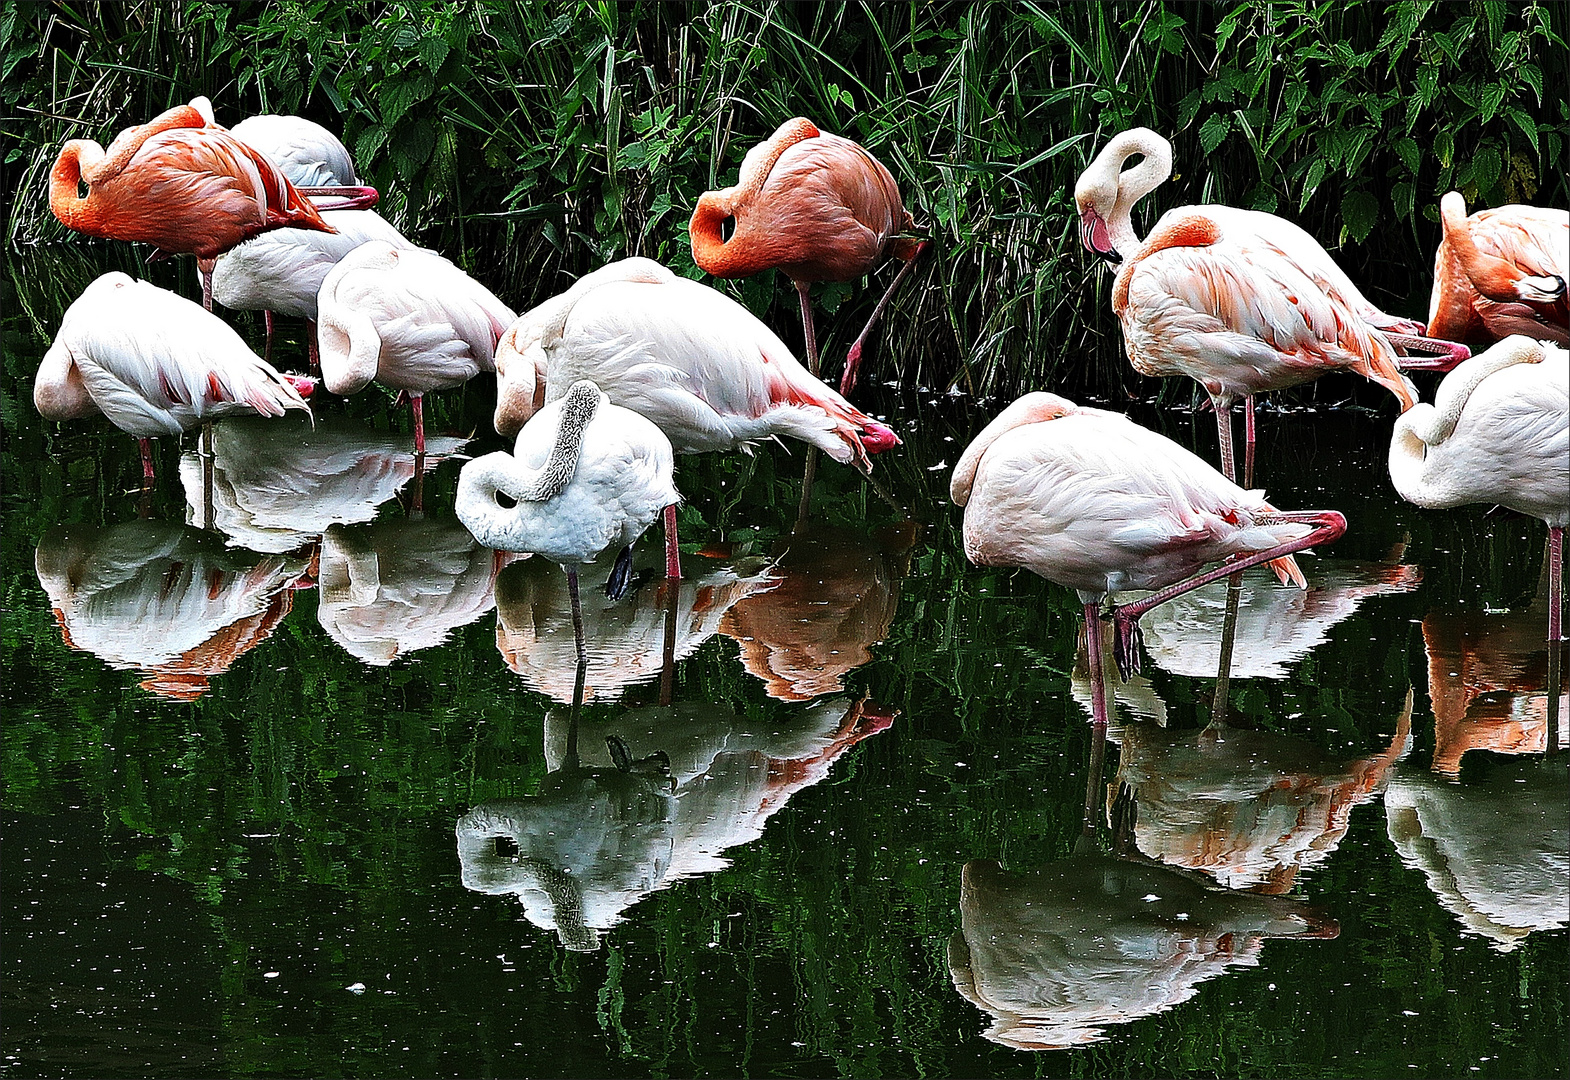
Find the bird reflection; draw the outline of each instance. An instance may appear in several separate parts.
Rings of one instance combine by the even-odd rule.
[[[1429,662],[1429,689],[1435,720],[1434,771],[1449,776],[1459,775],[1463,754],[1474,748],[1505,754],[1541,753],[1548,748],[1549,652],[1543,629],[1546,619],[1547,595],[1541,591],[1530,606],[1521,611],[1479,614],[1430,613],[1423,621],[1423,634]],[[1559,748],[1570,744],[1570,733],[1561,725],[1556,733]],[[1570,700],[1560,687],[1560,718],[1570,713]]]
[[[719,705],[684,704],[636,709],[609,723],[577,722],[576,712],[548,714],[545,729],[548,775],[532,798],[482,802],[459,820],[456,829],[462,881],[469,889],[494,895],[517,894],[531,923],[555,932],[566,949],[589,952],[637,901],[686,877],[719,871],[729,864],[722,852],[760,837],[767,820],[795,794],[825,778],[834,762],[858,742],[889,727],[896,715],[869,704],[836,697],[773,722],[747,720]]]
[[[411,438],[379,433],[342,418],[318,418],[313,427],[305,416],[296,421],[291,417],[284,421],[237,418],[212,425],[211,524],[237,544],[262,552],[289,552],[315,540],[332,525],[365,523],[415,475]],[[180,473],[187,503],[187,523],[202,525],[209,519],[202,460],[194,451],[181,456]],[[426,468],[434,468],[441,458],[461,451],[466,440],[433,436],[427,442]]]
[[[780,700],[802,700],[843,691],[843,675],[872,659],[871,646],[886,638],[897,607],[900,581],[908,569],[910,552],[920,533],[920,526],[908,520],[868,536],[847,531],[818,528],[792,534],[775,554],[779,584],[744,598],[728,612],[718,629],[738,642],[744,667],[765,683],[768,695]]]
[[[1072,856],[1029,870],[1009,872],[993,861],[972,861],[962,869],[960,902],[961,926],[949,941],[947,960],[957,992],[994,1018],[986,1038],[1022,1050],[1058,1049],[1101,1041],[1106,1028],[1162,1012],[1196,995],[1199,984],[1237,967],[1256,966],[1267,938],[1334,938],[1337,924],[1307,906],[1287,898],[1217,890],[1206,878],[1129,854],[1111,855],[1095,850],[1095,800],[1099,791],[1105,726],[1096,726],[1086,805],[1086,828]]]
[[[210,689],[210,678],[226,671],[242,655],[268,638],[292,607],[292,592],[306,570],[305,560],[227,548],[213,535],[179,524],[138,519],[110,527],[57,526],[42,536],[35,555],[36,574],[49,597],[64,640],[70,648],[92,652],[114,668],[140,670],[147,676],[139,685],[162,698],[192,701]]]
[[[665,580],[648,580],[614,603],[606,599],[603,586],[611,571],[611,559],[580,568],[582,609],[588,655],[585,700],[615,700],[626,687],[651,680],[661,673],[664,657],[668,606],[675,601],[673,659],[683,659],[716,634],[726,611],[749,594],[770,588],[774,578],[765,572],[743,577],[729,570],[681,580],[673,593]],[[522,677],[529,688],[562,702],[571,702],[577,661],[566,574],[560,566],[546,559],[528,558],[508,566],[497,579],[497,646],[509,668]]]
[[[477,620],[495,605],[494,590],[497,574],[511,556],[480,546],[463,526],[453,520],[391,519],[368,525],[332,526],[324,533],[320,551],[318,620],[334,641],[366,664],[385,667],[398,657],[440,644],[453,630]]]
[[[1393,780],[1385,796],[1387,831],[1405,865],[1422,871],[1440,903],[1460,920],[1462,932],[1486,937],[1501,953],[1510,951],[1532,932],[1566,926],[1570,919],[1570,853],[1567,849],[1565,823],[1570,816],[1570,777],[1562,763],[1547,757],[1492,761],[1484,776],[1456,783],[1428,774],[1400,775]]]
[[[1243,573],[1230,677],[1285,679],[1292,664],[1325,641],[1331,628],[1352,615],[1362,601],[1369,597],[1410,592],[1421,583],[1421,570],[1413,565],[1317,559],[1312,566],[1307,590],[1280,587],[1269,573],[1258,569]],[[1193,677],[1215,677],[1221,649],[1220,627],[1227,607],[1227,581],[1218,581],[1158,606],[1143,617],[1144,647],[1157,665],[1172,674]]]

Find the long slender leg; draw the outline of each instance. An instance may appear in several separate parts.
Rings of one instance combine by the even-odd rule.
[[[1093,841],[1098,821],[1099,789],[1104,759],[1108,714],[1098,603],[1091,602],[1084,606],[1089,669],[1092,683],[1092,751],[1087,773],[1086,791],[1082,823],[1081,844],[1088,846]]]
[[[425,443],[423,423],[423,392],[410,392],[410,400],[413,413],[415,432],[415,452],[417,456],[423,456],[425,452]]]
[[[807,355],[809,370],[816,377],[819,372],[819,361],[809,295],[810,285],[804,282],[795,282],[799,297],[804,333],[804,345]],[[811,494],[818,462],[818,449],[814,446],[809,446],[806,452],[802,493],[798,511],[798,525],[805,522],[810,506]]]
[[[1223,473],[1228,480],[1236,483],[1236,474],[1230,413],[1231,401],[1213,397],[1212,402],[1217,421],[1219,449]]]
[[[1256,524],[1266,525],[1290,523],[1301,523],[1313,526],[1305,536],[1247,556],[1230,560],[1213,569],[1157,591],[1145,599],[1117,607],[1113,612],[1114,630],[1114,648],[1119,668],[1125,680],[1139,671],[1138,647],[1139,643],[1138,620],[1146,612],[1158,605],[1210,582],[1242,571],[1250,567],[1324,543],[1332,542],[1344,534],[1346,527],[1345,517],[1336,511],[1303,511],[1275,514],[1256,519]]]
[[[265,341],[264,348],[264,359],[271,363],[271,354],[273,345],[274,329],[274,313],[270,310],[264,310]]]
[[[673,698],[675,653],[677,634],[677,615],[679,600],[679,586],[669,585],[665,596],[664,631],[659,699],[660,706],[668,706]]]
[[[143,472],[144,486],[153,483],[155,475],[151,450],[150,439],[146,438],[138,438]]]
[[[1549,579],[1549,605],[1548,646],[1549,650],[1547,752],[1552,754],[1558,751],[1560,718],[1559,709],[1563,674],[1562,663],[1564,649],[1562,623],[1563,586],[1562,581],[1563,527],[1550,526],[1547,554]]]
[[[307,337],[309,373],[314,376],[320,375],[320,364],[317,325],[315,320],[307,319]]]
[[[930,242],[923,241],[909,260],[905,262],[876,306],[866,325],[848,352],[839,392],[847,396],[855,388],[865,342],[895,292],[912,271],[915,263]]]
[[[1231,575],[1228,580],[1227,598],[1222,633],[1217,679],[1213,697],[1210,723],[1215,724],[1225,723],[1227,715],[1230,669],[1233,655],[1241,592],[1242,575],[1240,571]]]
[[[1108,721],[1099,611],[1099,603],[1088,603],[1083,606],[1086,623],[1086,641],[1088,666],[1092,684],[1092,720],[1095,725],[1105,725]]]
[[[202,451],[200,455],[203,473],[203,518],[202,529],[212,530],[214,526],[214,510],[213,489],[215,456],[213,446],[213,427],[210,421],[202,425]]]
[[[1245,455],[1243,488],[1252,490],[1254,483],[1254,471],[1256,432],[1255,425],[1255,399],[1253,394],[1247,394],[1245,398]]]
[[[203,306],[210,313],[213,308],[212,275],[215,260],[199,258],[197,263],[201,280],[203,297]]]
[[[584,628],[579,593],[579,580],[576,566],[568,566],[567,573],[578,662],[580,666],[587,664],[587,658]]]
[[[673,581],[681,579],[677,526],[676,504],[669,504],[664,511],[664,527],[666,546],[666,578]]]
[[[415,467],[411,500],[411,513],[416,515],[423,514],[423,486],[426,469],[426,455],[421,451],[417,451],[415,455]]]

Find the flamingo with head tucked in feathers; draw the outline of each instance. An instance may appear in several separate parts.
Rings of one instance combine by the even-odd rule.
[[[1355,371],[1391,390],[1405,410],[1417,401],[1414,389],[1399,369],[1397,347],[1443,353],[1452,362],[1469,354],[1463,346],[1423,338],[1424,325],[1379,312],[1311,236],[1294,224],[1270,214],[1215,205],[1180,207],[1167,212],[1143,241],[1135,234],[1130,215],[1137,202],[1170,177],[1172,146],[1154,131],[1138,127],[1115,136],[1079,178],[1075,191],[1085,248],[1119,266],[1111,300],[1122,326],[1128,357],[1136,370],[1148,376],[1187,375],[1201,383],[1215,406],[1224,472],[1236,479],[1229,408],[1241,396],[1245,401],[1246,461],[1252,463],[1254,442],[1253,395],[1294,386],[1338,370]],[[1138,155],[1143,160],[1123,171],[1124,162]],[[1245,466],[1244,484],[1251,483],[1252,468]]]
[[[766,439],[787,436],[807,442],[837,460],[870,472],[869,455],[899,444],[892,430],[865,414],[804,369],[778,337],[743,307],[713,288],[680,277],[651,259],[631,258],[608,265],[580,279],[571,289],[527,312],[506,333],[497,348],[498,398],[495,425],[500,434],[513,434],[543,401],[558,397],[577,379],[591,379],[617,404],[647,417],[666,434],[678,454],[744,448]]]
[[[146,242],[166,254],[195,253],[203,275],[204,306],[211,308],[211,260],[238,244],[267,230],[289,226],[333,232],[310,201],[267,156],[212,123],[211,104],[202,98],[175,108],[144,124],[125,129],[106,150],[91,140],[71,140],[64,145],[50,173],[50,209],[69,228],[95,237]]]
[[[854,387],[865,341],[896,288],[906,277],[925,244],[905,235],[913,225],[890,171],[858,143],[823,131],[804,117],[787,121],[766,141],[752,148],[744,158],[737,186],[701,195],[688,227],[695,261],[702,269],[718,277],[746,277],[770,268],[782,270],[798,289],[808,365],[815,377],[820,370],[809,296],[812,283],[850,281],[866,275],[888,256],[905,262],[848,354],[839,392],[847,395]]]
[[[1464,196],[1452,190],[1440,202],[1443,237],[1436,252],[1428,331],[1430,335],[1483,344],[1517,334],[1570,345],[1570,307],[1567,303],[1567,284],[1570,280],[1570,211],[1515,204],[1477,211],[1468,217]]]
[[[1265,501],[1261,492],[1245,491],[1187,450],[1115,413],[1082,407],[1050,393],[1029,393],[1009,406],[974,439],[956,464],[951,481],[951,500],[964,508],[963,537],[966,556],[978,565],[1019,566],[1078,591],[1085,610],[1096,724],[1107,722],[1098,608],[1109,594],[1136,589],[1156,589],[1150,597],[1113,608],[1115,656],[1125,678],[1138,668],[1138,618],[1160,603],[1258,563],[1268,562],[1281,581],[1307,585],[1291,554],[1342,535],[1346,519],[1334,511],[1281,512]],[[1198,574],[1206,564],[1225,560],[1221,567]]]
[[[280,374],[258,356],[220,319],[179,295],[113,271],[96,279],[68,309],[54,341],[42,360],[34,384],[34,404],[46,419],[65,420],[100,414],[140,441],[144,481],[154,478],[149,438],[176,434],[204,422],[240,412],[279,417],[292,408],[310,412],[301,392],[310,393],[314,380]]]

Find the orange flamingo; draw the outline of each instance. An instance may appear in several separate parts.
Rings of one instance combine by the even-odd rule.
[[[905,261],[848,354],[839,392],[844,396],[854,387],[865,341],[895,291],[907,275],[926,243],[903,235],[913,224],[890,172],[863,147],[845,138],[824,132],[809,120],[798,117],[784,123],[768,140],[752,148],[744,158],[737,186],[703,194],[688,225],[695,262],[716,277],[745,277],[773,267],[793,280],[799,295],[809,367],[816,376],[820,365],[809,297],[811,284],[822,281],[844,282],[866,275],[888,255]]]
[[[1517,334],[1570,345],[1570,313],[1565,292],[1570,275],[1570,211],[1512,204],[1467,215],[1464,196],[1454,190],[1441,199],[1442,240],[1436,253],[1433,288],[1427,332],[1431,336],[1483,344]]]
[[[204,306],[211,310],[211,263],[217,256],[259,233],[282,227],[335,231],[270,159],[212,123],[205,98],[171,109],[145,124],[125,129],[106,150],[91,140],[68,140],[50,172],[50,209],[69,228],[95,237],[147,242],[165,254],[195,253],[202,271]]]

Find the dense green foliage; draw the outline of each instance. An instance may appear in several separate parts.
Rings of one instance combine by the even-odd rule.
[[[1142,123],[1174,138],[1178,174],[1143,210],[1146,220],[1182,202],[1220,201],[1286,213],[1339,252],[1348,269],[1385,308],[1422,317],[1440,193],[1459,187],[1473,204],[1570,203],[1562,162],[1566,136],[1565,72],[1564,5],[1501,0],[1365,2],[859,4],[482,3],[477,0],[395,0],[382,3],[61,0],[8,6],[0,19],[7,188],[19,191],[6,224],[11,245],[61,236],[44,203],[48,166],[64,138],[100,139],[203,92],[228,124],[257,111],[303,113],[341,132],[401,227],[465,265],[521,310],[607,259],[641,253],[693,272],[684,225],[701,191],[733,182],[744,151],[797,113],[864,143],[892,169],[921,228],[938,242],[885,332],[891,371],[915,383],[1011,389],[1025,378],[1102,391],[1132,383],[1095,273],[1076,240],[1070,189],[1094,149],[1116,130]],[[831,358],[865,317],[875,289],[823,289],[829,307],[855,297],[823,330]],[[748,304],[790,335],[794,300],[768,276],[740,287]]]

